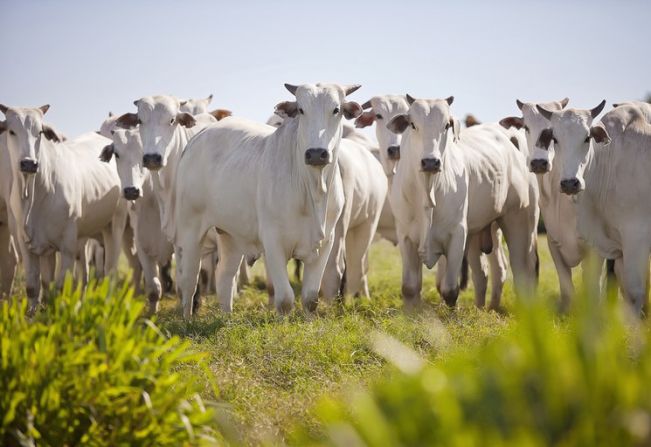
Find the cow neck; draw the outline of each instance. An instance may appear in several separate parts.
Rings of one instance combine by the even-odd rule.
[[[187,129],[178,127],[174,133],[173,139],[170,143],[171,147],[166,166],[157,172],[152,177],[158,193],[162,229],[168,240],[172,241],[174,237],[174,218],[173,214],[174,204],[174,189],[177,167],[184,149],[188,142]]]
[[[296,180],[303,197],[303,211],[307,214],[310,210],[313,222],[312,243],[313,248],[319,249],[326,235],[326,225],[328,204],[331,193],[334,178],[338,173],[338,156],[342,130],[340,125],[333,151],[333,159],[328,165],[321,169],[314,168],[305,164],[305,151],[308,146],[306,142],[299,141],[297,135],[298,120],[292,120],[287,127],[289,140],[287,147],[291,149],[290,164],[292,172],[291,178]]]
[[[21,195],[23,206],[25,210],[25,223],[27,223],[34,208],[35,203],[39,201],[46,200],[55,193],[55,178],[53,144],[48,142],[41,134],[36,141],[39,155],[38,160],[38,169],[36,173],[26,178],[22,174],[24,191]]]

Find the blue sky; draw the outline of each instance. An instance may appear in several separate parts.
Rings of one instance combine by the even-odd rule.
[[[263,121],[272,113],[275,103],[290,98],[282,83],[329,81],[364,85],[352,98],[361,103],[376,94],[408,93],[416,97],[456,97],[452,112],[459,118],[472,111],[480,120],[492,121],[517,112],[514,100],[551,100],[569,96],[571,106],[592,107],[605,97],[609,102],[643,98],[651,89],[651,58],[649,54],[651,2],[647,1],[410,1],[237,1],[56,1],[0,0],[0,37],[3,55],[0,67],[0,103],[16,106],[52,105],[47,120],[69,136],[97,129],[109,110],[118,113],[134,110],[133,99],[152,94],[171,94],[181,97],[202,97],[214,93],[213,106],[232,109],[237,115]]]

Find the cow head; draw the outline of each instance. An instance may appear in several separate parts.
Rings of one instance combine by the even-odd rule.
[[[211,93],[208,97],[201,99],[190,99],[180,102],[180,111],[183,112],[189,113],[193,115],[197,115],[203,113],[208,113],[208,107],[212,100],[213,96]]]
[[[527,143],[527,163],[531,172],[538,174],[544,174],[548,172],[552,169],[554,154],[554,149],[553,138],[548,146],[542,147],[537,143],[545,129],[549,128],[549,123],[540,113],[537,108],[538,104],[548,110],[556,111],[564,109],[569,101],[568,97],[558,101],[543,103],[526,103],[516,100],[516,104],[522,113],[522,117],[508,117],[501,120],[500,124],[507,129],[513,127],[519,129],[524,129]]]
[[[335,161],[335,151],[341,139],[343,118],[352,119],[358,117],[362,112],[361,106],[355,102],[346,101],[346,96],[357,90],[360,85],[344,86],[333,84],[320,84],[312,85],[308,84],[297,86],[285,84],[286,88],[294,95],[296,100],[281,103],[276,106],[276,113],[284,118],[290,117],[297,119],[297,142],[299,150],[303,152],[305,164],[319,169]]]
[[[138,129],[114,129],[111,134],[112,143],[104,148],[99,158],[105,162],[110,162],[111,158],[115,156],[115,161],[122,188],[124,198],[128,200],[135,200],[142,196],[143,185],[146,174],[143,164],[143,153],[141,139]]]
[[[400,158],[400,152],[401,134],[395,133],[389,130],[386,125],[396,116],[400,114],[406,114],[409,109],[409,105],[405,96],[391,95],[373,97],[362,105],[364,113],[356,119],[355,126],[361,128],[369,126],[376,122],[376,137],[379,143],[380,149],[380,160],[387,176],[392,176],[395,172],[397,163]]]
[[[549,145],[551,141],[556,142],[561,176],[560,187],[562,192],[569,195],[574,195],[585,189],[585,183],[583,173],[588,162],[592,147],[593,141],[604,145],[610,143],[610,138],[604,126],[600,123],[594,126],[592,125],[593,121],[603,109],[605,105],[605,100],[591,110],[571,109],[556,111],[548,110],[538,104],[537,108],[541,115],[547,120],[550,127],[549,131],[542,133],[538,144],[542,146]]]
[[[180,103],[176,98],[169,96],[155,96],[142,98],[134,102],[138,109],[137,113],[127,113],[118,118],[118,126],[125,128],[133,128],[138,126],[143,147],[143,164],[148,170],[157,171],[166,166],[169,155],[174,147],[178,146],[180,137],[179,126],[190,128],[196,124],[195,118],[189,113],[180,111]]]
[[[49,110],[49,105],[45,105],[38,108],[11,108],[4,105],[0,104],[0,109],[7,118],[3,127],[7,135],[7,143],[9,150],[12,155],[12,160],[16,160],[18,164],[17,169],[25,175],[35,174],[38,169],[39,154],[42,141],[47,140],[57,143],[64,140],[54,129],[43,123],[43,116]]]

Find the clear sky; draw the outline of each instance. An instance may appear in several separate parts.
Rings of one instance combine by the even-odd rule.
[[[97,129],[109,110],[118,113],[134,111],[133,100],[149,94],[172,94],[182,98],[215,95],[213,105],[256,120],[266,120],[277,102],[291,98],[282,84],[327,81],[362,84],[363,88],[351,97],[361,103],[376,94],[408,93],[416,97],[456,97],[452,112],[461,119],[469,111],[485,122],[517,113],[515,100],[551,100],[569,96],[571,106],[592,107],[605,97],[609,102],[643,98],[651,89],[651,1],[405,1],[148,1],[64,1],[0,0],[0,103],[12,106],[52,105],[46,119],[69,136]]]

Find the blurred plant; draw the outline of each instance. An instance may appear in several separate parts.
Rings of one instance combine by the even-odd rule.
[[[425,445],[458,446],[561,446],[580,445],[603,446],[651,445],[651,350],[647,344],[648,328],[629,316],[620,303],[592,301],[584,297],[578,300],[575,314],[565,320],[559,319],[549,307],[539,302],[521,303],[516,313],[515,323],[505,336],[496,338],[480,348],[453,353],[440,364],[435,365],[415,360],[416,354],[394,340],[386,342],[387,335],[371,337],[375,351],[397,366],[390,374],[367,390],[354,392],[344,397],[329,397],[318,404],[314,410],[324,426],[322,432],[316,434],[299,427],[294,433],[293,442],[300,444],[348,446]]]
[[[133,299],[129,288],[116,289],[107,281],[89,286],[83,297],[80,289],[73,290],[71,281],[67,281],[62,293],[31,321],[26,316],[26,301],[15,299],[0,304],[0,444],[7,446],[140,445],[209,445],[217,443],[220,437],[209,425],[215,425],[217,411],[211,406],[207,406],[198,395],[199,386],[180,374],[181,367],[205,368],[202,355],[190,352],[188,342],[182,342],[176,337],[166,338],[153,322],[142,318],[143,303]],[[208,381],[211,374],[203,374]]]

